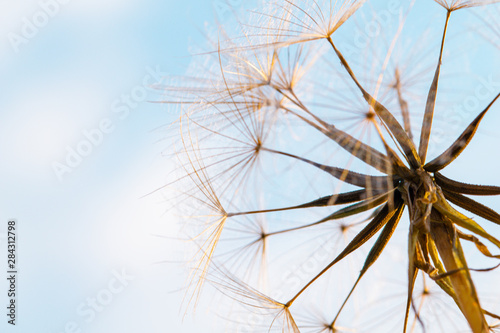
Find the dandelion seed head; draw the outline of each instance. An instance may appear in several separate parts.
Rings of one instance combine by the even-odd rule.
[[[477,247],[484,256],[496,258],[478,238],[484,238],[500,248],[500,241],[463,213],[462,209],[498,224],[500,215],[470,198],[468,194],[495,195],[500,193],[499,187],[471,185],[446,178],[440,172],[458,157],[472,139],[482,119],[500,95],[496,96],[451,145],[435,158],[427,159],[428,149],[435,148],[430,136],[437,127],[432,123],[441,106],[436,96],[441,96],[441,64],[447,61],[444,50],[450,16],[454,10],[486,4],[490,1],[434,0],[448,10],[436,57],[418,47],[409,48],[403,30],[411,4],[401,11],[397,25],[383,30],[392,32],[394,36],[375,36],[364,54],[347,54],[337,32],[365,2],[353,0],[323,0],[303,1],[281,0],[253,12],[249,20],[237,20],[239,28],[218,28],[208,43],[212,50],[201,55],[205,59],[185,81],[165,89],[166,102],[181,105],[183,112],[179,119],[181,149],[177,154],[186,179],[191,183],[180,191],[194,215],[186,222],[197,227],[193,239],[198,249],[194,258],[196,276],[190,282],[197,296],[205,281],[227,297],[232,306],[258,315],[261,321],[251,329],[258,332],[352,332],[343,323],[361,324],[362,328],[421,328],[435,324],[446,307],[454,306],[442,330],[461,325],[482,333],[488,325],[475,288],[461,243],[469,242]],[[387,252],[386,247],[401,228],[409,237],[404,252],[409,266],[403,276],[410,278],[394,308],[400,316],[390,323],[387,315],[381,314],[365,327],[355,312],[360,304],[366,307],[367,295],[387,296],[387,291],[366,282],[373,278],[371,267]],[[320,316],[303,319],[300,314],[312,304],[321,307]],[[421,276],[429,277],[429,285],[419,286]],[[383,276],[391,277],[395,270],[392,266]],[[347,280],[340,283],[335,279],[339,274]]]
[[[473,7],[482,6],[499,2],[499,0],[433,0],[437,3],[446,9],[450,11],[453,11],[465,8],[469,8]]]

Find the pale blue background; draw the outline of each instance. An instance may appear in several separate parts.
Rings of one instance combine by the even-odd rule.
[[[185,277],[177,264],[153,264],[158,261],[175,259],[171,241],[152,236],[156,234],[175,234],[171,217],[165,214],[161,196],[140,197],[162,184],[169,162],[160,156],[169,150],[169,141],[158,142],[167,134],[154,129],[174,121],[175,115],[163,106],[145,102],[159,99],[162,95],[149,91],[147,98],[122,119],[112,111],[112,103],[141,84],[149,68],[158,68],[165,74],[183,74],[190,61],[188,47],[200,41],[204,22],[213,20],[215,14],[211,1],[76,0],[65,3],[40,31],[16,52],[9,42],[8,33],[21,33],[24,17],[31,19],[41,8],[37,1],[0,1],[0,153],[0,205],[1,269],[5,272],[5,230],[7,219],[16,218],[19,224],[19,243],[18,320],[15,328],[6,324],[5,310],[1,310],[0,332],[63,333],[67,323],[74,321],[84,333],[125,332],[202,332],[204,312],[197,313],[199,327],[189,317],[181,327],[183,291],[176,292],[183,284]],[[104,118],[110,119],[114,128],[81,164],[59,181],[52,168],[53,161],[64,162],[68,146],[74,149],[84,138],[82,131],[95,129]],[[113,272],[124,270],[135,278],[94,318],[88,323],[87,317],[77,314],[77,308],[89,297],[96,297],[113,278]],[[0,308],[7,302],[4,273],[1,273]],[[180,254],[178,261],[186,259]]]
[[[212,1],[96,0],[73,0],[60,7],[58,13],[25,45],[16,53],[8,39],[8,33],[20,33],[24,16],[29,19],[41,9],[37,1],[0,1],[0,208],[0,266],[4,272],[5,227],[7,219],[16,218],[19,224],[19,273],[18,324],[15,328],[5,325],[4,310],[0,310],[1,332],[32,332],[63,333],[68,322],[74,321],[84,333],[131,332],[207,332],[214,320],[199,310],[195,324],[190,316],[181,326],[183,291],[178,291],[186,277],[177,264],[154,264],[159,261],[186,260],[172,241],[152,236],[176,233],[172,215],[164,213],[164,204],[159,194],[140,198],[163,183],[170,161],[160,156],[162,152],[169,152],[169,140],[160,141],[167,133],[154,129],[174,121],[176,113],[160,104],[140,103],[123,120],[113,110],[113,102],[142,84],[148,68],[158,68],[166,74],[182,74],[189,64],[188,47],[204,40],[199,30],[217,15]],[[486,139],[500,140],[497,125],[500,119],[497,113],[490,114],[471,150],[462,157],[462,170],[451,169],[448,175],[459,178],[467,163],[488,154],[491,160],[471,182],[485,182],[492,179],[498,186],[498,145],[483,147]],[[67,146],[74,148],[84,139],[83,131],[95,129],[103,119],[109,119],[114,128],[71,173],[58,180],[52,166],[54,161],[63,162],[67,154]],[[124,270],[135,278],[89,323],[76,312],[81,303],[105,289],[113,278],[113,271]],[[1,273],[0,308],[4,308],[6,285]],[[158,100],[160,95],[150,91],[146,100]]]

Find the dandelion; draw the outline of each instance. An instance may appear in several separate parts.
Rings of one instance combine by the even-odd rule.
[[[435,0],[435,2],[439,4],[449,11],[453,11],[458,10],[464,8],[469,8],[474,7],[481,6],[498,2],[498,0]]]
[[[460,325],[459,329],[480,333],[498,330],[498,316],[489,310],[475,287],[474,274],[493,272],[499,266],[479,267],[469,260],[474,247],[483,256],[495,262],[500,258],[492,248],[500,249],[500,242],[487,223],[500,224],[500,214],[470,197],[500,195],[499,186],[469,184],[466,175],[460,181],[444,176],[443,170],[461,155],[473,139],[482,121],[487,118],[500,94],[493,95],[478,109],[475,117],[449,146],[436,146],[431,135],[442,108],[438,95],[442,93],[442,67],[446,62],[447,36],[456,10],[492,4],[497,1],[455,1],[435,0],[446,12],[428,0],[427,7],[441,10],[444,19],[435,60],[420,52],[407,52],[406,60],[419,59],[418,71],[412,62],[404,66],[401,49],[405,46],[405,24],[412,15],[412,2],[401,14],[393,36],[384,44],[373,38],[372,64],[361,64],[343,53],[343,41],[349,33],[349,23],[361,9],[365,1],[348,0],[310,1],[281,0],[270,3],[264,10],[251,12],[248,20],[240,19],[236,37],[223,28],[209,44],[213,51],[203,54],[213,61],[198,64],[192,76],[188,76],[178,85],[165,87],[165,103],[179,104],[182,110],[179,121],[181,148],[177,153],[184,173],[174,183],[182,188],[182,200],[201,227],[195,238],[199,249],[193,277],[189,281],[198,297],[205,280],[229,299],[250,311],[257,309],[262,321],[250,327],[254,332],[347,332],[379,329],[378,324],[364,325],[355,314],[366,305],[366,300],[356,298],[379,264],[387,246],[399,229],[408,234],[406,247],[398,250],[406,256],[405,286],[395,318],[398,331],[407,332],[424,331],[437,321],[439,328]],[[351,286],[342,289],[331,288],[337,275],[350,277]],[[411,88],[424,79],[429,71],[433,75],[427,82],[425,94],[413,93]],[[449,314],[438,315],[435,309],[446,309],[441,304],[454,307]],[[343,265],[351,258],[365,258],[353,265]],[[463,321],[462,325],[451,319],[458,315]],[[319,250],[327,248],[327,255],[318,256]],[[318,313],[307,311],[314,307],[323,309]],[[193,224],[193,218],[187,218],[185,224]],[[362,67],[371,69],[360,74]]]

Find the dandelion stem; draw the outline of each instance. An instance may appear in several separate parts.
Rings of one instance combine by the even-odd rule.
[[[469,125],[455,142],[445,151],[430,162],[424,165],[424,169],[429,172],[436,172],[442,169],[448,165],[456,159],[464,150],[468,145],[474,136],[483,118],[487,112],[500,96],[500,92],[489,104]]]
[[[409,164],[414,168],[418,168],[422,165],[414,144],[410,139],[405,131],[401,126],[393,115],[381,104],[368,93],[359,82],[346,60],[334,44],[330,36],[327,39],[330,44],[339,58],[343,66],[347,71],[353,81],[362,93],[363,97],[367,102],[374,109],[376,113],[384,122],[388,127],[405,153],[405,157],[407,158]]]
[[[294,206],[272,209],[259,210],[242,212],[228,213],[227,216],[230,217],[245,215],[250,215],[255,214],[275,212],[298,209],[305,208],[317,207],[321,207],[333,205],[339,205],[356,202],[365,199],[367,192],[364,188],[363,190],[360,190],[323,197],[313,201],[307,203]]]
[[[402,114],[403,118],[403,122],[406,133],[407,132],[410,139],[413,140],[413,134],[411,129],[411,125],[410,114],[408,104],[406,100],[403,97],[401,88],[400,73],[398,69],[396,69],[395,74],[396,81],[395,88],[398,96],[398,100]]]
[[[439,77],[446,34],[450,17],[452,11],[448,10],[444,29],[442,37],[440,52],[437,67],[435,73],[435,75],[428,94],[425,111],[420,138],[419,153],[420,158],[423,164],[425,163],[431,131],[438,86]]]
[[[385,225],[387,224],[390,219],[394,216],[396,212],[396,208],[389,210],[389,206],[387,203],[384,207],[363,230],[356,235],[353,239],[339,255],[331,262],[326,266],[312,279],[287,303],[288,306],[292,304],[302,293],[320,277],[328,271],[332,267],[348,255],[360,247],[365,243]]]
[[[394,186],[392,178],[387,176],[371,176],[362,174],[345,169],[333,167],[321,164],[296,155],[270,149],[263,148],[263,150],[274,153],[293,158],[304,162],[314,166],[342,181],[343,182],[357,186],[366,188],[379,189],[388,189]],[[398,181],[400,179],[394,179],[394,181]]]

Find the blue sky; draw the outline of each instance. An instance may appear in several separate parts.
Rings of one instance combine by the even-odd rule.
[[[165,182],[171,161],[162,157],[162,152],[169,152],[169,142],[158,128],[175,120],[175,112],[163,105],[147,103],[162,96],[148,87],[166,75],[182,75],[190,63],[189,47],[203,42],[202,33],[205,23],[229,14],[219,1],[89,0],[55,1],[25,1],[0,3],[0,150],[2,157],[0,169],[0,257],[4,259],[6,220],[14,218],[18,221],[19,271],[18,322],[15,328],[1,321],[2,332],[44,332],[48,333],[77,332],[88,333],[121,332],[206,332],[207,323],[214,323],[204,311],[198,311],[195,322],[189,317],[182,324],[182,286],[186,276],[181,264],[154,264],[160,261],[186,261],[174,242],[153,235],[175,235],[174,217],[166,213],[162,195],[142,196]],[[497,111],[479,133],[479,139],[500,138],[496,127],[500,118]],[[490,179],[498,168],[498,155],[473,181],[480,183]],[[479,140],[462,159],[472,161],[486,153]],[[4,280],[0,285],[0,304],[4,304],[7,285]],[[93,298],[101,303],[95,308],[89,305]],[[26,22],[39,22],[33,31]],[[231,1],[235,7],[241,6],[243,1]],[[26,31],[32,34],[29,38],[22,37]],[[480,72],[488,73],[488,68],[479,68]],[[451,171],[460,176],[462,169]],[[1,259],[2,272],[6,261]],[[497,174],[495,184],[500,184]]]
[[[0,74],[0,121],[2,161],[0,183],[4,191],[0,194],[1,248],[5,247],[6,220],[16,218],[19,226],[18,235],[18,315],[16,328],[1,322],[2,332],[89,332],[187,332],[200,330],[188,320],[181,328],[182,312],[180,308],[183,292],[174,292],[182,287],[185,277],[176,264],[154,265],[156,261],[173,260],[171,243],[151,234],[172,234],[173,220],[166,214],[161,197],[140,198],[162,183],[169,161],[161,157],[162,150],[168,150],[168,142],[157,143],[165,134],[154,129],[175,120],[174,114],[161,105],[148,103],[161,95],[145,86],[161,80],[161,76],[182,74],[190,62],[188,46],[200,40],[204,21],[214,19],[212,3],[205,1],[77,1],[62,2],[25,1],[0,3],[0,22]],[[73,160],[73,166],[59,173],[54,168],[54,163],[67,164],[68,156],[80,148],[87,155]],[[88,302],[94,298],[106,304],[92,309]],[[6,284],[2,282],[1,303],[5,303]],[[116,280],[116,274],[128,276],[122,284]],[[38,22],[35,31],[27,22]]]

